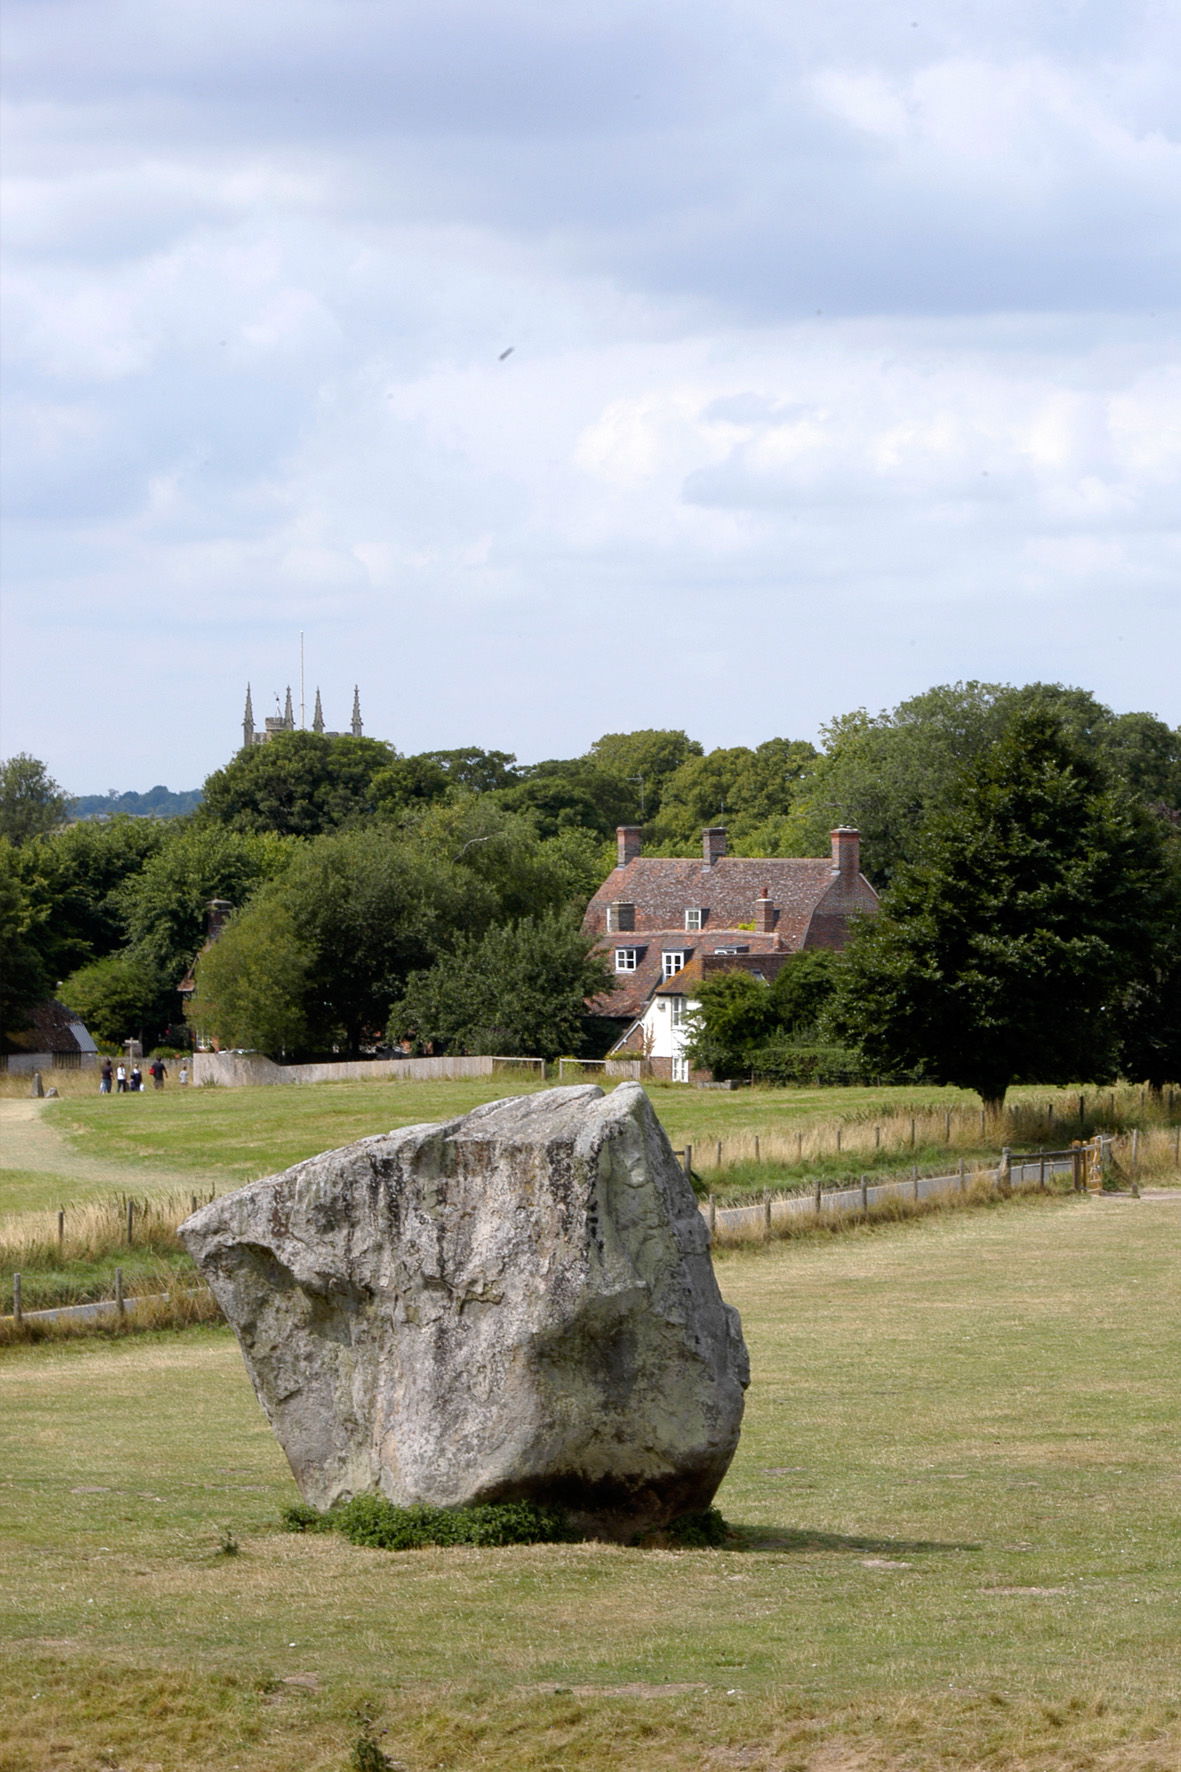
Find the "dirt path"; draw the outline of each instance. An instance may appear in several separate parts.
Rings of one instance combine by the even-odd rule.
[[[83,1190],[88,1194],[125,1189],[141,1193],[171,1190],[192,1191],[193,1176],[164,1169],[122,1165],[82,1154],[51,1122],[52,1104],[34,1099],[0,1100],[0,1160],[5,1168],[38,1172],[60,1177],[66,1198]],[[0,1211],[5,1205],[0,1184]]]

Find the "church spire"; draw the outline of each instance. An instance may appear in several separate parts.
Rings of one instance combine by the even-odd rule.
[[[354,691],[354,698],[351,725],[351,730],[354,736],[363,736],[363,730],[359,698],[359,689],[355,684]]]
[[[316,687],[315,702],[312,730],[317,733],[324,733],[324,721],[322,709],[320,688]]]
[[[246,749],[254,744],[254,721],[250,683],[247,687],[243,721],[243,745]]]
[[[291,687],[287,686],[283,720],[284,719],[284,730],[294,730],[294,720]]]

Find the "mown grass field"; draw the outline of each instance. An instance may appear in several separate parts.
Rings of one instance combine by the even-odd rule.
[[[1041,1200],[719,1258],[722,1289],[742,1310],[755,1373],[740,1450],[719,1501],[743,1548],[717,1552],[642,1552],[595,1546],[381,1553],[276,1531],[277,1509],[296,1493],[225,1330],[9,1352],[0,1361],[4,1559],[0,1767],[3,1771],[346,1772],[367,1704],[389,1759],[415,1772],[617,1772],[617,1768],[821,1772],[994,1768],[1009,1772],[1174,1772],[1181,1752],[1181,1423],[1181,1208],[1173,1200]],[[241,1545],[235,1556],[219,1550],[229,1527]]]
[[[234,1186],[375,1132],[461,1115],[479,1103],[535,1087],[513,1075],[461,1082],[373,1082],[297,1087],[179,1090],[106,1097],[73,1091],[41,1108],[44,1124],[65,1136],[73,1150],[106,1167],[106,1174],[73,1174],[71,1199],[111,1190],[112,1173],[130,1189],[175,1186],[178,1178],[190,1177],[193,1185]],[[911,1112],[968,1110],[972,1126],[980,1104],[971,1092],[947,1088],[744,1089],[730,1093],[656,1084],[646,1086],[673,1145],[693,1144],[697,1163],[707,1167],[717,1141],[759,1135],[769,1138],[839,1120],[863,1123]],[[61,1175],[24,1166],[0,1170],[0,1211],[28,1210],[60,1204]],[[1066,1114],[1076,1092],[1012,1091],[1012,1102],[1056,1096]]]

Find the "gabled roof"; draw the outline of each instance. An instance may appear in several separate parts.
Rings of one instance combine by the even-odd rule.
[[[759,935],[747,930],[715,930],[705,932],[621,933],[602,940],[598,946],[609,957],[618,949],[634,948],[639,952],[635,972],[614,974],[614,989],[590,1001],[590,1012],[603,1017],[633,1019],[641,1015],[655,992],[666,990],[671,994],[684,994],[685,985],[699,981],[719,947],[745,946],[751,955],[786,958],[773,936]],[[686,952],[689,956],[686,966],[664,982],[662,954],[669,950]]]
[[[94,1053],[97,1049],[94,1041],[78,1016],[57,1000],[45,999],[29,1012],[26,1027],[7,1036],[6,1045],[14,1051],[55,1054]]]
[[[746,946],[751,953],[786,955],[813,947],[840,948],[847,942],[853,915],[877,911],[878,896],[859,870],[859,839],[856,830],[841,828],[832,833],[832,858],[744,858],[724,855],[725,832],[715,828],[704,833],[702,858],[649,857],[635,852],[638,830],[622,826],[619,833],[619,863],[590,900],[582,926],[603,953],[630,946],[640,951],[635,972],[615,974],[615,989],[594,1001],[593,1012],[613,1018],[636,1018],[662,983],[661,952],[675,947],[706,961],[721,947]],[[627,928],[609,927],[616,906],[626,907]],[[686,911],[700,912],[701,929],[685,929]]]

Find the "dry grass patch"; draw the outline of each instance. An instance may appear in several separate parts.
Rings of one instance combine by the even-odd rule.
[[[1180,1220],[1169,1202],[1083,1200],[958,1216],[719,1258],[722,1289],[742,1309],[755,1368],[745,1432],[719,1503],[747,1548],[712,1552],[635,1551],[592,1545],[383,1553],[277,1531],[277,1512],[295,1491],[226,1331],[7,1353],[0,1362],[0,1405],[8,1449],[0,1486],[5,1565],[0,1766],[12,1772],[130,1771],[345,1772],[364,1706],[374,1710],[382,1751],[414,1772],[543,1772],[748,1766],[770,1771],[1173,1772],[1180,1749],[1175,1673],[1181,1647],[1181,1505],[1177,1494]]]

